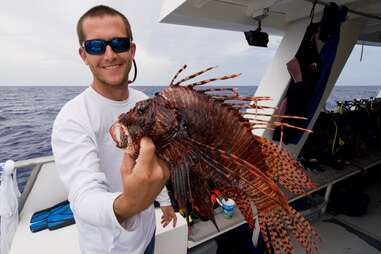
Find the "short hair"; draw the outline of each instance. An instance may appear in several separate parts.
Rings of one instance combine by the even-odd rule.
[[[122,18],[126,31],[127,36],[132,40],[133,40],[131,27],[129,22],[125,15],[124,15],[120,12],[108,6],[103,5],[99,5],[94,7],[93,7],[83,14],[78,21],[77,26],[77,33],[79,41],[79,44],[82,45],[85,40],[85,35],[83,29],[83,23],[86,18],[93,17],[103,17],[108,15],[109,16],[118,16]]]

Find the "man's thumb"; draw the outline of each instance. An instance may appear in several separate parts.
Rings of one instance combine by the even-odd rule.
[[[140,144],[140,148],[139,153],[138,160],[151,160],[155,155],[156,148],[151,138],[147,137],[143,137],[141,140]]]

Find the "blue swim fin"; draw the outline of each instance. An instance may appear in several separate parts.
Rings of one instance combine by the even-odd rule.
[[[34,213],[31,218],[30,223],[33,223],[47,219],[50,214],[53,213],[59,213],[62,211],[66,210],[68,205],[69,205],[69,201],[66,200],[51,207]]]
[[[39,221],[34,223],[30,225],[30,229],[32,233],[38,232],[47,228],[48,228],[48,224],[47,220],[41,220],[43,221]]]
[[[49,230],[53,230],[64,227],[75,223],[74,217],[72,212],[69,206],[68,206],[66,210],[60,213],[50,215],[47,220]]]
[[[53,230],[67,226],[75,223],[74,217],[69,205],[69,201],[64,201],[50,208],[39,211],[33,214],[31,220],[30,230],[33,232],[37,232],[47,228],[50,230]]]

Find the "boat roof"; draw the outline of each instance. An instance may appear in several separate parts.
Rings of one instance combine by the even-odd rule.
[[[259,18],[262,20],[262,27],[265,32],[274,35],[283,35],[289,23],[305,18],[309,17],[314,0],[163,0],[160,17],[160,22],[167,23],[209,28],[236,31],[243,31],[254,30],[257,26]],[[381,1],[377,0],[337,0],[335,3],[345,5],[350,9],[348,19],[366,19],[366,23],[364,28],[358,39],[358,43],[363,43],[367,45],[381,46]],[[318,2],[315,8],[315,16],[321,15],[324,7],[330,1],[316,1]]]

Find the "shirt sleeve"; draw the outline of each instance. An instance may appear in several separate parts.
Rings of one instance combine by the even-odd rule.
[[[170,200],[166,186],[163,187],[163,188],[156,198],[156,201],[160,203],[160,206],[168,206],[172,205]]]
[[[83,126],[79,122],[69,118],[63,119],[56,119],[53,127],[52,138],[52,147],[57,169],[61,179],[68,193],[68,199],[75,215],[81,221],[88,224],[99,227],[110,227],[128,230],[134,230],[138,215],[133,216],[121,225],[117,219],[113,209],[113,202],[121,193],[113,193],[108,191],[108,183],[105,175],[100,169],[100,161],[95,140],[91,138],[87,131],[88,127]]]

